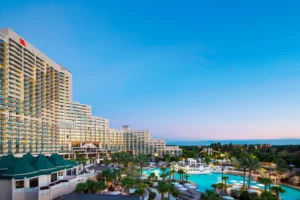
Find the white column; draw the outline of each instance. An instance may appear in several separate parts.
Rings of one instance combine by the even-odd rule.
[[[29,178],[28,180],[25,176],[24,179],[24,192],[26,196],[26,191],[28,187],[29,189]]]
[[[12,181],[12,200],[14,200],[14,196],[15,184],[15,179],[13,177],[11,181]]]

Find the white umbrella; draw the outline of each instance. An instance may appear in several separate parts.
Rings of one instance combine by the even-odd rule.
[[[262,187],[266,185],[262,184],[257,184],[257,186],[258,186]]]
[[[238,181],[239,183],[243,183],[243,181]]]
[[[183,191],[186,191],[188,189],[183,187],[182,187],[178,188]]]
[[[190,185],[188,186],[187,187],[187,188],[192,189],[196,189],[196,186]]]
[[[251,188],[259,189],[259,187],[257,186],[251,186]]]
[[[234,180],[230,180],[230,182],[236,183],[238,181]]]
[[[230,196],[223,196],[222,198],[226,200],[234,200],[234,198]]]

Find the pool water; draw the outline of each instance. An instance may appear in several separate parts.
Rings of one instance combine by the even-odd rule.
[[[198,186],[198,191],[203,192],[207,189],[212,189],[211,185],[215,183],[217,183],[221,182],[221,179],[222,175],[221,174],[211,173],[212,174],[202,175],[190,175],[189,179],[188,180],[197,184]],[[287,186],[282,186],[286,191],[285,193],[281,195],[283,200],[299,200],[300,198],[300,190],[295,189]],[[244,177],[240,176],[226,174],[225,176],[229,177],[227,181],[228,184],[241,183],[242,185],[243,178]],[[150,173],[154,173],[158,176],[158,178],[161,173],[160,169],[158,168],[154,168],[156,169],[148,170],[143,170],[143,174],[149,175]],[[251,180],[251,186],[256,186],[262,188],[260,189],[264,189],[264,186],[259,186],[260,183]],[[175,173],[175,179],[179,180],[179,175]],[[248,185],[248,178],[246,178],[246,183],[244,184]]]

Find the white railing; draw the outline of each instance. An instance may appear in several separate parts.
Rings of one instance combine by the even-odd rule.
[[[14,193],[24,193],[24,188],[16,188],[18,189],[14,189]]]
[[[69,182],[65,182],[61,184],[63,186],[61,187],[65,187],[69,186]]]
[[[39,187],[38,189],[38,187],[34,188],[28,188],[27,187],[26,192],[38,192]]]
[[[49,194],[49,189],[44,189],[46,190],[40,190],[40,195],[45,195]]]

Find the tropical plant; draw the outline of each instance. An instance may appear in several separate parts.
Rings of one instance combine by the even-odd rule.
[[[117,153],[113,153],[111,158],[111,162],[117,164],[119,166],[121,162],[121,156],[122,156],[120,152],[115,152]]]
[[[175,170],[171,170],[169,171],[170,179],[171,180],[175,179],[174,178],[174,174],[177,172]]]
[[[280,199],[280,194],[282,194],[286,192],[287,191],[280,186],[273,186],[273,188],[272,186],[270,190],[276,194],[278,200]]]
[[[103,193],[101,192],[107,188],[107,186],[104,181],[99,181],[95,184],[97,184],[97,187],[100,191],[100,193]]]
[[[171,191],[171,195],[176,199],[179,199],[177,198],[181,197],[182,193],[178,190],[175,189]]]
[[[143,154],[137,154],[135,158],[135,162],[140,166],[141,174],[140,174],[142,177],[142,173],[143,167],[144,167],[148,165],[150,161],[150,159],[149,155]]]
[[[252,172],[253,171],[259,168],[260,167],[260,163],[258,159],[250,157],[246,159],[246,162],[249,174],[248,175],[248,189],[250,189],[251,174]]]
[[[142,197],[142,200],[144,200],[145,190],[146,187],[147,189],[147,184],[140,184],[136,190],[135,189],[135,194],[138,195]]]
[[[164,195],[167,191],[168,193],[169,185],[168,184],[162,181],[161,180],[158,184],[157,190],[161,195],[161,199],[164,199]]]
[[[211,186],[214,190],[216,192],[218,188],[217,184],[211,184]]]
[[[165,178],[169,175],[166,173],[161,173],[160,176],[163,180],[164,182],[165,180]]]
[[[245,157],[241,157],[238,162],[238,168],[243,169],[243,187],[241,188],[245,189],[245,180],[246,176],[247,164],[247,159]]]
[[[103,178],[105,182],[106,184],[108,180],[109,181],[112,177],[112,173],[110,169],[104,169],[104,171],[103,169],[101,173]]]
[[[264,184],[264,190],[267,191],[267,186],[271,184],[272,182],[273,181],[269,178],[260,178],[259,181],[260,182],[263,184]]]
[[[225,184],[223,183],[218,183],[217,185],[217,189],[221,191],[221,196],[223,196],[223,192],[225,187]]]
[[[88,179],[86,182],[88,193],[94,193],[98,190],[97,189],[96,181]]]
[[[85,183],[78,183],[76,186],[75,192],[79,193],[83,193],[87,188],[87,184]]]
[[[180,168],[177,172],[180,176],[180,181],[183,181],[183,174],[185,174],[185,171],[181,169]]]
[[[184,177],[186,181],[187,182],[188,182],[188,178],[191,177],[187,174],[185,174]]]
[[[207,156],[207,157],[204,158],[204,162],[208,164],[210,163],[211,159],[211,158]]]
[[[215,191],[211,190],[206,190],[204,191],[206,192],[201,194],[201,198],[199,199],[204,200],[221,200],[221,198]]]
[[[121,180],[121,185],[124,189],[125,188],[126,193],[129,194],[129,189],[133,187],[135,185],[135,181],[134,179],[129,177],[126,177]]]
[[[269,191],[263,191],[260,196],[260,199],[263,200],[273,200],[277,199],[276,195]]]
[[[149,194],[149,198],[147,199],[151,200],[154,200],[156,197],[156,193],[152,191],[148,188],[147,191],[148,189]]]
[[[150,173],[148,177],[149,180],[153,180],[155,177],[156,176],[155,173]]]
[[[223,182],[224,180],[224,184],[225,194],[227,194],[226,185],[227,187],[227,180],[230,178],[227,176],[223,176],[222,179]]]
[[[107,159],[109,158],[104,158],[103,163],[107,165],[111,164],[111,160]]]
[[[252,192],[248,194],[249,200],[258,200],[259,198],[259,194],[256,192]]]

